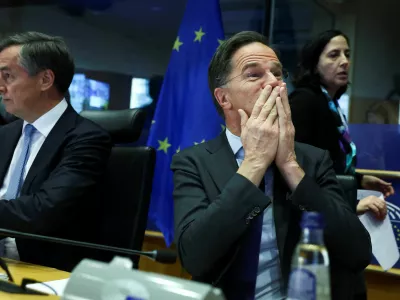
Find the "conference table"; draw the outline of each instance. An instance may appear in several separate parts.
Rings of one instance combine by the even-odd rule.
[[[70,273],[52,268],[41,266],[31,264],[7,259],[4,259],[8,266],[11,274],[15,280],[16,284],[21,284],[22,278],[29,278],[34,279],[38,281],[44,282],[49,281],[69,278]],[[59,296],[52,296],[30,295],[13,294],[0,292],[0,300],[13,300],[18,299],[25,300],[33,300],[44,299],[48,300],[59,299]]]
[[[366,278],[368,289],[368,300],[381,300],[379,299],[392,300],[399,299],[400,289],[400,270],[393,270],[383,273],[380,267],[374,266],[369,266],[366,271]],[[21,284],[22,278],[29,278],[43,282],[55,280],[65,279],[70,277],[70,273],[52,268],[6,259],[4,259],[9,267],[11,273],[17,284]],[[150,260],[144,259],[140,261],[139,268],[143,271],[148,271],[188,279],[191,277],[182,270],[178,260],[174,265],[168,265],[158,264]],[[0,300],[13,300],[18,299],[25,300],[33,300],[46,299],[53,300],[60,298],[57,296],[25,295],[4,293],[0,292]],[[143,249],[144,251],[163,247],[158,247],[163,240],[159,236],[162,234],[151,232],[147,232]]]

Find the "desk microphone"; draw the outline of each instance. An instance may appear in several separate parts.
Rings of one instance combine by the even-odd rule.
[[[177,257],[176,252],[169,250],[162,249],[150,251],[141,251],[98,244],[84,242],[53,237],[46,236],[27,233],[12,230],[4,229],[0,228],[0,236],[35,240],[54,243],[63,244],[73,246],[93,249],[100,250],[122,254],[132,255],[143,256],[147,257],[157,262],[165,264],[172,264],[176,262]]]

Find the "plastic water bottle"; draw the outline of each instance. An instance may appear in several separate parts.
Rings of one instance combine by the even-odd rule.
[[[302,218],[301,223],[302,233],[300,241],[297,246],[294,253],[292,263],[292,267],[289,279],[288,292],[288,300],[331,300],[330,285],[329,260],[328,253],[323,240],[323,232],[324,222],[321,214],[314,212],[304,212]]]

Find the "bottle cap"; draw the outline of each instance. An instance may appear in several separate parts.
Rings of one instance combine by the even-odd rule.
[[[317,212],[310,212],[306,211],[308,212],[303,212],[301,223],[301,228],[318,229],[323,229],[325,226],[324,219],[322,214]]]

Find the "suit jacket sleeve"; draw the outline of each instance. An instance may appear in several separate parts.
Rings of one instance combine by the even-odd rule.
[[[78,201],[85,201],[85,197],[92,196],[90,195],[96,191],[97,183],[101,178],[105,171],[111,148],[111,143],[109,135],[101,130],[90,130],[85,133],[77,134],[65,147],[58,165],[51,173],[49,177],[42,184],[36,193],[21,196],[15,199],[8,201],[0,201],[0,227],[31,233],[39,232],[43,234],[54,231],[60,225],[70,221],[68,214],[74,210]]]
[[[173,157],[171,168],[174,172],[174,190],[173,194],[175,203],[175,237],[181,261],[186,270],[193,276],[203,276],[212,270],[218,260],[227,254],[249,226],[246,222],[247,216],[255,210],[261,215],[270,202],[269,198],[257,187],[246,178],[236,173],[232,177],[227,183],[219,195],[211,200],[206,193],[195,162],[190,156],[181,152]]]
[[[372,256],[372,250],[370,236],[350,206],[344,199],[343,192],[336,178],[329,155],[327,151],[323,151],[322,157],[320,157],[315,179],[305,176],[291,196],[292,204],[304,206],[308,210],[321,212],[324,217],[326,225],[324,232],[325,241],[329,254],[331,260],[355,271],[361,271],[370,263]]]

